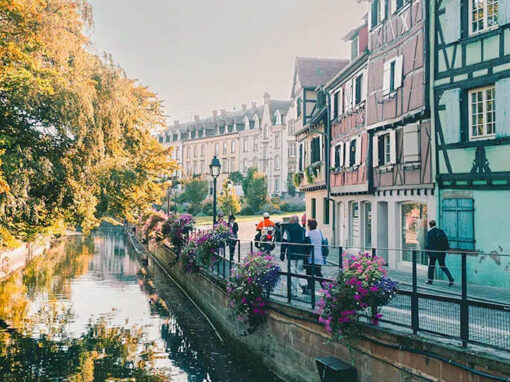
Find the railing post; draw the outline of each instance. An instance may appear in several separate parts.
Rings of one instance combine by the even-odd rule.
[[[291,263],[290,256],[287,256],[287,293],[288,301],[289,305],[291,303],[292,295],[291,280],[292,282],[291,269]]]
[[[315,247],[312,247],[312,262],[311,267],[312,275],[311,294],[311,306],[313,310],[315,307]],[[322,251],[322,247],[320,247],[321,249]]]
[[[250,241],[250,253],[253,253],[253,241]]]
[[[237,242],[238,246],[238,263],[240,263],[241,259],[241,242],[238,238]]]
[[[341,245],[339,248],[339,269],[342,269],[343,267],[343,258],[342,256],[343,252],[343,248]]]
[[[223,279],[225,279],[226,257],[227,244],[225,241],[223,249],[223,264],[222,275]]]
[[[419,314],[417,288],[417,251],[412,249],[412,284],[411,307],[411,326],[414,334],[417,334],[419,327]]]
[[[466,347],[469,340],[469,307],[467,299],[467,257],[466,253],[461,253],[461,292],[460,315],[460,335],[462,342],[462,346]]]
[[[219,270],[220,264],[220,258],[219,260],[220,253],[220,249],[222,248],[218,247],[217,253],[217,257],[218,257],[216,260],[216,273],[219,277],[220,272],[220,268]]]

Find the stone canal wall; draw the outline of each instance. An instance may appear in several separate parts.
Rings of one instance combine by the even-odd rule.
[[[252,334],[247,334],[245,328],[239,324],[228,308],[224,282],[213,279],[204,273],[188,274],[184,273],[179,266],[171,266],[173,256],[170,251],[159,247],[151,247],[151,253],[165,266],[167,271],[187,292],[206,313],[230,344],[250,356],[260,359],[261,367],[266,367],[286,381],[307,382],[320,380],[315,362],[318,357],[333,356],[350,363],[351,355],[357,369],[359,382],[407,381],[485,382],[494,380],[479,375],[451,364],[450,359],[472,368],[485,372],[502,376],[510,376],[510,364],[495,356],[469,351],[465,351],[461,348],[414,336],[367,326],[364,331],[365,335],[356,345],[351,354],[345,346],[335,342],[328,343],[328,335],[323,327],[310,312],[283,304],[271,303],[267,321]]]
[[[14,249],[0,250],[0,281],[7,277],[11,273],[16,270],[23,267],[32,260],[31,259],[42,254],[51,246],[51,239],[44,239],[37,242],[25,243]]]

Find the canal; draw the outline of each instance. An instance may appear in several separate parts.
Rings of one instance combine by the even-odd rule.
[[[0,283],[0,381],[102,381],[125,380],[148,381],[279,381],[276,377],[265,370],[261,364],[246,361],[239,353],[224,344],[201,314],[186,297],[166,276],[159,268],[142,265],[120,229],[101,230],[90,236],[83,236],[62,240],[54,245],[44,256],[35,258],[22,270],[15,272]]]

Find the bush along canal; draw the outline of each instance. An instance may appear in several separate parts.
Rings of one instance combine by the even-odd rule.
[[[143,381],[279,381],[275,376],[265,371],[260,363],[250,362],[223,343],[207,320],[185,295],[178,289],[160,268],[143,265],[120,229],[99,230],[89,237],[77,237],[61,241],[47,251],[45,255],[34,259],[27,267],[12,274],[0,284],[0,380],[5,381],[97,381],[125,379]]]

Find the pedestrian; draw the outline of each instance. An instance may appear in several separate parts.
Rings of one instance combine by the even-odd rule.
[[[218,212],[217,218],[216,225],[222,224],[226,224],[226,222],[224,220],[224,216],[223,212],[219,211],[221,212]]]
[[[235,251],[236,243],[237,245],[239,227],[237,222],[235,221],[236,219],[234,215],[230,215],[228,221],[228,225],[232,233],[231,238],[229,243],[230,257],[230,261],[233,261]]]
[[[282,241],[280,258],[282,262],[287,258],[290,267],[289,272],[296,274],[303,273],[303,264],[309,250],[305,245],[306,233],[305,229],[300,225],[298,216],[292,216],[282,235]],[[298,292],[298,284],[303,289],[303,293],[305,293],[307,288],[299,282],[305,280],[295,277],[291,277],[291,295],[296,297]]]
[[[301,218],[301,223],[304,229],[305,227],[306,229],[306,222],[307,222],[306,218],[306,214],[303,214]]]
[[[324,237],[321,231],[317,227],[317,221],[314,219],[309,219],[307,224],[308,228],[308,232],[306,234],[305,244],[310,244],[313,246],[310,251],[305,262],[304,267],[307,275],[310,276],[323,277],[321,270],[324,263],[325,265],[325,259],[323,256],[323,245]],[[313,281],[309,278],[306,294],[310,294],[313,290]]]
[[[436,227],[436,223],[434,219],[429,222],[430,228],[427,233],[426,245],[426,249],[432,252],[428,252],[429,257],[428,274],[428,279],[426,284],[432,284],[434,279],[435,267],[436,262],[438,262],[440,267],[449,280],[449,286],[454,285],[454,280],[445,263],[446,251],[450,250],[447,236],[444,231]]]

